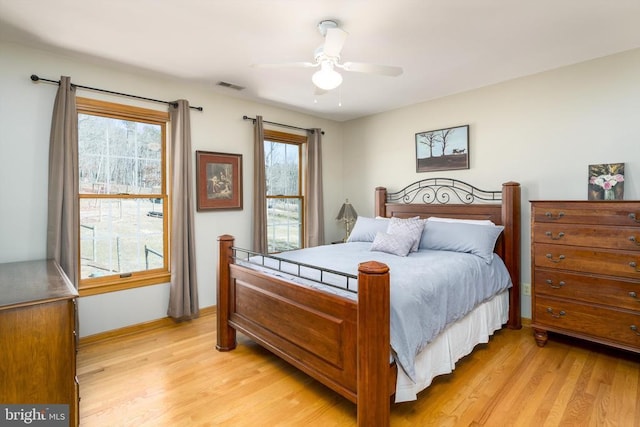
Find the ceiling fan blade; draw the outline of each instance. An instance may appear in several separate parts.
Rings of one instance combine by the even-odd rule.
[[[285,63],[263,64],[252,64],[252,67],[257,68],[311,68],[316,67],[320,64],[309,62],[293,62],[289,63]]]
[[[371,64],[367,63],[350,62],[346,62],[342,65],[338,64],[337,65],[347,71],[366,73],[382,75],[387,76],[398,76],[402,74],[403,70],[401,67],[382,65]]]
[[[323,51],[324,55],[331,57],[339,57],[341,51],[348,35],[348,33],[343,30],[339,28],[328,28],[326,31],[325,42],[323,47]]]

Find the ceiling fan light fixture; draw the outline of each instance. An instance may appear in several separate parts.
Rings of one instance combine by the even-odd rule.
[[[343,80],[342,75],[335,70],[332,63],[328,61],[324,61],[321,65],[321,69],[314,73],[312,77],[312,82],[319,88],[325,90],[331,90],[337,88],[341,84]]]

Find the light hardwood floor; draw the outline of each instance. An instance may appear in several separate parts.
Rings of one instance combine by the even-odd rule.
[[[238,349],[224,354],[215,350],[215,314],[208,314],[192,322],[139,331],[134,334],[82,344],[78,354],[78,374],[80,386],[80,413],[82,426],[155,426],[354,426],[356,410],[354,405],[240,335]],[[546,348],[538,348],[527,327],[519,331],[503,330],[496,333],[488,344],[478,346],[474,352],[459,362],[454,373],[440,377],[413,402],[391,405],[391,426],[640,426],[640,356],[552,335]]]

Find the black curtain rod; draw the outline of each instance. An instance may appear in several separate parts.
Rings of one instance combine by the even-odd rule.
[[[263,120],[263,123],[266,123],[287,128],[300,130],[307,131],[314,133],[315,131],[314,129],[310,129],[298,127],[290,125],[277,123],[275,122],[267,121]],[[256,120],[256,118],[252,118],[245,115],[244,114],[243,119],[244,120],[251,120],[254,124]],[[323,135],[326,133],[323,131],[321,131],[321,134]]]
[[[148,98],[134,95],[118,92],[102,89],[85,86],[82,85],[72,84],[72,86],[79,88],[122,96],[138,99],[155,102],[162,103],[176,107],[178,103]],[[49,82],[51,83],[60,84],[59,80],[54,80],[41,78],[33,73],[30,77],[32,81],[36,82],[41,81]],[[198,107],[190,106],[191,109],[194,109],[199,111],[203,111],[203,107]]]

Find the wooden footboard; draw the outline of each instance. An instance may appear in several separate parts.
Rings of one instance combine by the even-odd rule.
[[[390,397],[395,387],[395,370],[390,364],[390,314],[389,271],[386,265],[376,262],[359,264],[357,301],[316,290],[235,264],[233,257],[233,236],[219,236],[217,343],[216,348],[221,351],[233,350],[236,345],[236,331],[240,331],[277,355],[358,405],[358,426],[384,426],[389,424]]]

